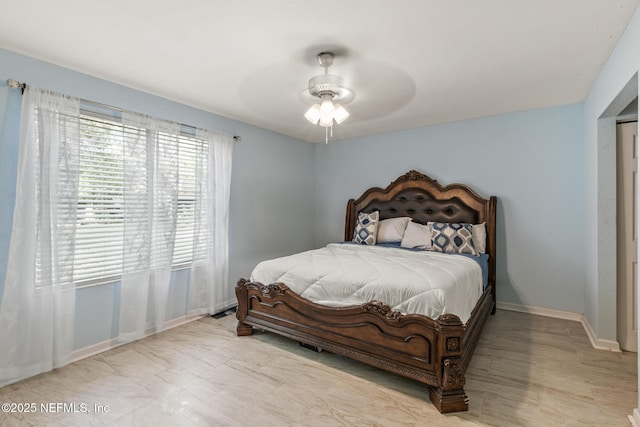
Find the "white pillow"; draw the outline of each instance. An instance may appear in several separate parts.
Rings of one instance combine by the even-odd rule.
[[[474,246],[478,253],[486,253],[486,226],[484,222],[480,224],[476,224],[472,225],[472,238]]]
[[[399,217],[395,218],[391,218],[379,221],[377,235],[377,243],[398,242],[402,240],[407,224],[412,219],[409,217]]]
[[[413,222],[408,222],[404,235],[401,242],[401,247],[412,248],[418,248],[428,250],[432,249],[431,228],[427,225],[423,225]]]

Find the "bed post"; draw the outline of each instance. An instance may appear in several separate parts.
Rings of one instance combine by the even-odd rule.
[[[492,293],[493,305],[491,312],[492,316],[496,311],[496,249],[497,245],[496,238],[496,234],[497,200],[496,196],[491,196],[487,208],[487,218],[486,222],[487,232],[487,253],[490,255],[489,260],[488,284],[492,286],[491,293]]]
[[[245,336],[252,335],[253,330],[251,325],[248,325],[243,322],[248,313],[248,290],[245,285],[248,281],[245,279],[240,279],[237,283],[235,290],[238,303],[236,318],[238,319],[237,330],[237,336]]]
[[[463,351],[463,338],[465,331],[464,326],[457,316],[449,314],[445,314],[438,317],[435,321],[436,330],[438,330],[436,356],[436,374],[439,385],[429,387],[430,399],[441,413],[464,411],[468,410],[468,398],[463,388],[465,384],[464,365],[462,357]]]
[[[347,204],[345,223],[345,228],[344,241],[350,241],[353,239],[353,235],[355,227],[355,219],[357,216],[357,212],[355,212],[355,199],[350,199]]]

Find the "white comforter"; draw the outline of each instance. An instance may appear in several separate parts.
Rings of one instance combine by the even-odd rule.
[[[299,295],[318,304],[336,307],[358,305],[374,300],[385,302],[393,309],[405,314],[422,314],[435,319],[441,314],[448,313],[457,315],[463,323],[467,322],[474,307],[482,293],[482,274],[480,266],[472,260],[462,256],[444,254],[427,251],[411,251],[395,248],[349,244],[330,244],[323,248],[262,262],[253,271],[251,280],[267,284],[282,282]]]

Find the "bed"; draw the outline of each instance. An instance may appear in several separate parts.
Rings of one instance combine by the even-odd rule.
[[[489,314],[495,313],[496,278],[496,197],[483,198],[466,185],[454,184],[443,186],[426,175],[412,170],[398,178],[385,188],[374,187],[366,190],[359,198],[348,200],[346,212],[344,241],[351,241],[357,228],[359,215],[377,212],[378,220],[407,217],[414,223],[484,224],[486,232],[484,285],[476,302],[462,320],[458,315],[446,312],[433,317],[392,308],[385,302],[376,299],[355,305],[335,306],[314,302],[294,292],[286,282],[269,283],[240,279],[236,285],[237,306],[237,336],[251,335],[254,327],[288,337],[306,345],[316,347],[428,384],[429,398],[441,413],[468,410],[468,398],[464,391],[465,372]],[[337,252],[345,250],[345,242],[334,247]]]

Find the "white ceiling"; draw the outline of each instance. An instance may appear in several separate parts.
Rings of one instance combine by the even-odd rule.
[[[636,9],[640,0],[197,0],[0,0],[0,47],[40,59],[314,143],[324,141],[324,129],[310,125],[302,116],[310,104],[301,97],[309,78],[322,72],[315,55],[326,49],[338,54],[330,71],[345,78],[348,87],[355,91],[355,99],[346,106],[352,117],[334,129],[335,140],[433,124],[582,101]]]

